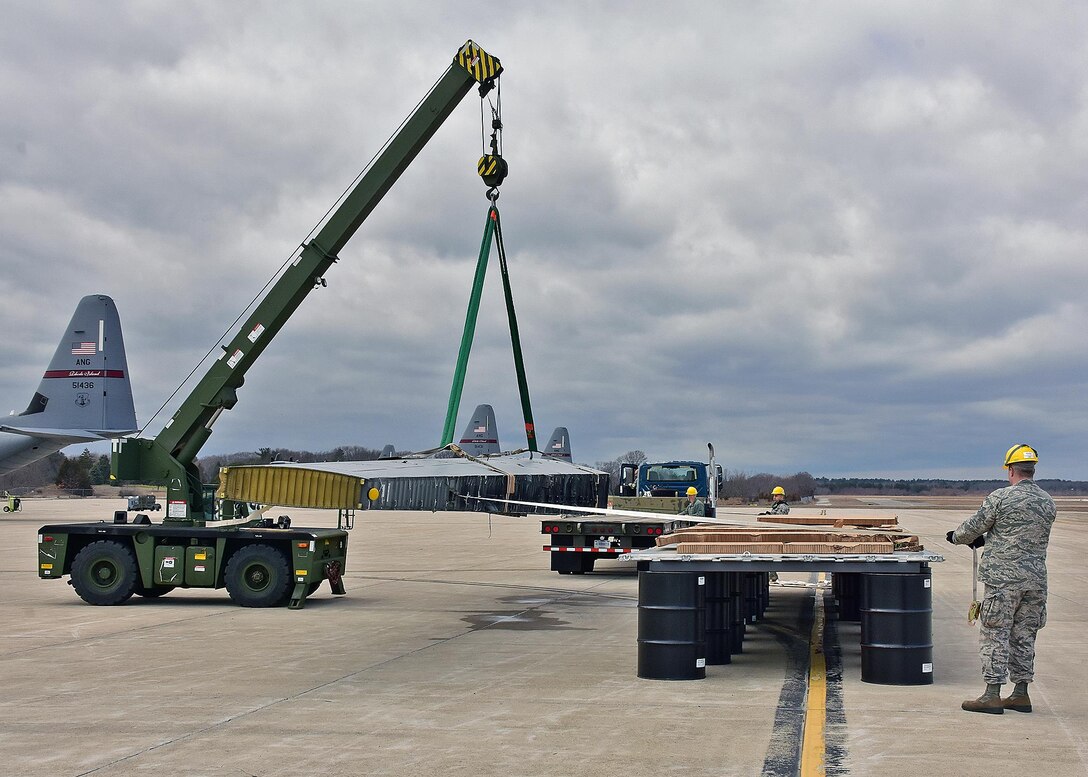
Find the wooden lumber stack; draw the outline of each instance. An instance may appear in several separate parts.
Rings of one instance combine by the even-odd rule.
[[[801,526],[832,526],[838,528],[850,527],[867,528],[871,527],[894,528],[898,526],[897,516],[809,516],[790,515],[761,515],[756,517],[759,522],[767,522],[781,524],[791,524]]]
[[[746,527],[728,527],[703,525],[688,528],[657,538],[656,542],[659,547],[675,545],[678,553],[697,554],[838,554],[884,554],[899,551],[917,551],[922,549],[918,536],[895,532],[856,532],[844,533],[827,530],[770,528],[763,530]]]

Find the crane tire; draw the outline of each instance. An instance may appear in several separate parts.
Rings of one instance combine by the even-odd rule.
[[[129,547],[113,540],[101,540],[90,544],[81,549],[74,558],[71,570],[72,585],[83,600],[94,605],[118,605],[128,600],[135,591],[139,577],[135,555]]]
[[[259,543],[244,546],[231,555],[226,565],[224,582],[231,599],[242,607],[266,607],[281,606],[289,600],[292,582],[288,560],[284,554],[270,545]]]

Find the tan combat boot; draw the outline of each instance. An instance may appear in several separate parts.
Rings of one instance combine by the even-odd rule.
[[[964,701],[961,706],[964,711],[979,712],[991,714],[1003,714],[1005,708],[1002,700],[999,695],[991,696],[985,694],[977,699]]]
[[[1014,692],[1009,697],[1001,699],[1002,704],[1004,708],[1018,712],[1027,713],[1032,713],[1032,707],[1030,699],[1026,693],[1022,694],[1018,694]]]

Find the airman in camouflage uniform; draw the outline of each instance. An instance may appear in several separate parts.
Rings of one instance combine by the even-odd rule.
[[[782,486],[777,486],[772,489],[772,505],[769,511],[760,512],[760,515],[765,515],[776,514],[782,515],[790,513],[790,508],[785,499],[785,492]]]
[[[1046,621],[1047,575],[1045,560],[1051,528],[1056,517],[1055,502],[1033,480],[1037,452],[1026,444],[1008,449],[1006,463],[1010,486],[993,491],[975,514],[947,536],[950,542],[985,548],[979,568],[979,579],[987,586],[980,613],[980,654],[987,690],[979,699],[965,701],[962,706],[964,710],[1000,714],[1006,709],[1022,712],[1032,712],[1026,685],[1033,680],[1036,634]],[[1006,699],[1000,698],[1000,687],[1008,678],[1016,684],[1013,693]]]
[[[679,514],[700,517],[706,517],[706,506],[705,502],[697,498],[697,489],[689,486],[686,492],[688,502],[680,512]]]
[[[790,513],[790,508],[785,499],[785,489],[781,486],[775,486],[772,490],[772,505],[770,510],[759,513],[761,515],[770,515],[774,514],[783,515]],[[769,575],[769,581],[777,583],[779,579],[777,571],[772,571]]]

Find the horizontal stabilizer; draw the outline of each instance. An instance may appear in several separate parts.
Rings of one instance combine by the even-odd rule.
[[[46,439],[53,441],[67,441],[71,444],[82,442],[89,442],[107,440],[133,433],[139,430],[99,430],[95,431],[89,430],[67,429],[32,428],[28,429],[8,424],[0,424],[0,432],[5,432]]]

